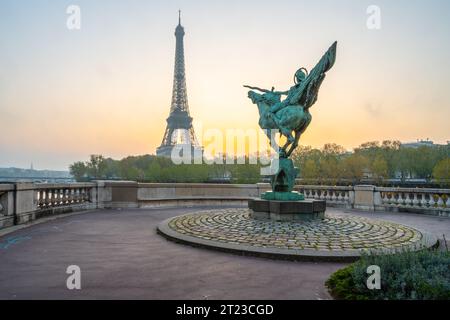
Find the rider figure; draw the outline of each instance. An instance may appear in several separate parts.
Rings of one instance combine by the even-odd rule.
[[[289,91],[284,92],[280,92],[280,94],[284,94],[288,96],[282,101],[271,106],[268,113],[273,119],[273,117],[277,112],[290,105],[290,102],[293,95],[297,93],[297,89],[302,83],[306,78],[307,74],[304,72],[307,72],[305,68],[300,68],[295,74],[294,78],[295,86],[291,87]]]
[[[291,87],[289,91],[274,91],[274,87],[270,90],[263,89],[256,87],[244,86],[251,89],[255,89],[265,93],[264,97],[268,104],[271,106],[265,116],[275,122],[279,128],[282,133],[287,137],[290,142],[293,142],[293,137],[290,130],[282,125],[279,118],[277,117],[276,113],[281,110],[291,105],[291,101],[294,95],[298,94],[298,89],[306,78],[308,74],[306,68],[301,68],[294,74],[294,79],[295,85]],[[281,95],[287,95],[286,99],[281,102]]]

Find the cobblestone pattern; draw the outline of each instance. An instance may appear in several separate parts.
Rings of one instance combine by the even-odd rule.
[[[398,224],[352,216],[327,215],[324,220],[316,220],[304,222],[277,222],[269,220],[258,220],[250,218],[250,209],[233,208],[204,211],[176,217],[169,222],[169,227],[178,233],[206,240],[224,243],[269,248],[300,250],[304,249],[342,252],[366,249],[400,249],[414,247],[421,241],[423,235],[417,230]]]

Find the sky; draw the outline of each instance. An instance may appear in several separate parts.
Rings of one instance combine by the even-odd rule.
[[[390,139],[409,141],[428,138],[437,143],[446,143],[450,138],[450,61],[450,2],[446,0],[324,0],[232,1],[200,0],[178,1],[126,0],[0,0],[0,167],[29,167],[32,162],[37,169],[67,169],[72,162],[87,159],[91,153],[119,159],[130,155],[153,154],[161,143],[170,107],[175,49],[174,30],[178,22],[178,9],[182,9],[182,24],[186,30],[185,49],[187,85],[190,111],[196,122],[197,136],[209,129],[257,129],[258,111],[247,97],[243,84],[286,91],[293,83],[293,74],[301,66],[311,69],[334,40],[338,41],[337,61],[322,85],[318,101],[311,109],[312,123],[301,139],[301,144],[319,147],[328,142],[339,144],[350,150],[363,142]],[[81,11],[81,30],[69,30],[66,25],[69,16],[66,12],[68,5],[78,5]],[[372,30],[367,27],[369,4],[380,7],[381,29]]]

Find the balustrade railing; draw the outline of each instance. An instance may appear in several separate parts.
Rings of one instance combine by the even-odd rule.
[[[91,196],[91,192],[92,186],[80,185],[76,185],[72,184],[65,186],[56,186],[45,184],[47,185],[38,185],[35,192],[35,198],[37,205],[38,209],[43,209],[63,206],[67,206],[89,202],[92,202]]]
[[[380,193],[379,204],[385,207],[394,208],[406,208],[428,210],[437,210],[446,212],[446,211],[450,212],[450,189],[433,189],[411,188],[375,188],[375,191]]]
[[[309,198],[319,200],[326,200],[328,204],[332,204],[348,206],[352,203],[353,199],[353,187],[333,186],[296,186],[295,190],[304,194],[306,198]]]
[[[151,185],[128,182],[108,182],[100,181],[93,183],[48,184],[37,184],[24,182],[12,184],[0,184],[0,229],[16,224],[21,224],[46,215],[98,208],[110,208],[123,206],[138,207],[153,200],[160,201],[161,195],[167,195],[171,199],[203,196],[207,198],[211,194],[219,196],[222,191],[225,198],[231,196],[235,200],[237,194],[240,199],[250,198],[269,189],[269,185],[245,186],[246,187],[229,185],[225,188],[219,185],[195,185],[195,189],[187,185]],[[450,189],[400,188],[365,186],[347,186],[297,185],[294,190],[301,192],[309,199],[326,200],[327,206],[372,211],[402,211],[429,214],[450,217]]]

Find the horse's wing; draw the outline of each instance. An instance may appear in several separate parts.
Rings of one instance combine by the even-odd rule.
[[[333,44],[322,57],[318,63],[311,71],[308,76],[301,84],[296,90],[294,94],[290,99],[290,104],[301,104],[308,108],[317,100],[317,94],[319,89],[322,82],[325,77],[325,73],[330,70],[333,66],[335,62],[336,58],[337,42],[334,42]]]

